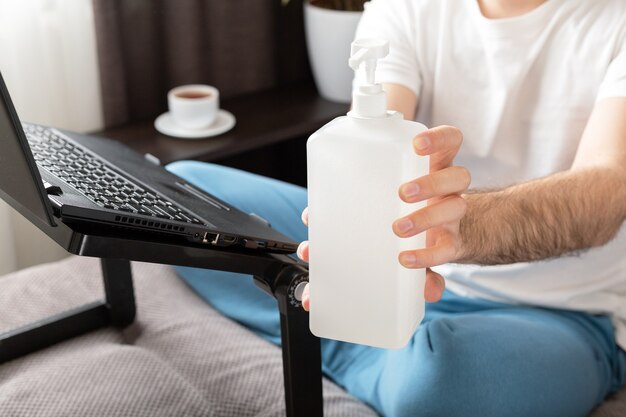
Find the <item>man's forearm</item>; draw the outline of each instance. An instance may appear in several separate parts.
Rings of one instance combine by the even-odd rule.
[[[557,173],[547,177],[499,190],[471,192],[464,196],[468,203],[468,209],[460,225],[460,232],[464,250],[461,262],[491,265],[540,260],[578,251],[605,244],[613,238],[626,218],[626,176],[623,169],[589,168],[584,170],[573,170]]]

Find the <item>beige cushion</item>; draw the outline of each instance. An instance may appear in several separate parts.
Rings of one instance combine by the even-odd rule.
[[[137,322],[123,330],[109,328],[98,330],[5,364],[0,365],[0,416],[257,416],[285,416],[281,350],[241,326],[223,317],[199,298],[166,266],[137,263],[133,265],[138,311]],[[67,260],[25,270],[0,278],[0,332],[11,328],[103,297],[99,263],[97,259],[73,257]],[[374,412],[329,381],[324,381],[325,416],[376,416]]]
[[[133,269],[138,311],[137,322],[123,330],[108,328],[89,333],[0,366],[0,416],[233,416],[285,416],[281,350],[222,316],[200,299],[166,266],[134,262]],[[103,297],[99,263],[96,259],[73,257],[66,260],[25,270],[0,278],[0,332],[44,317]],[[324,380],[325,416],[376,416],[371,409],[356,400],[330,381]],[[622,391],[593,413],[593,417],[626,417],[626,389]]]

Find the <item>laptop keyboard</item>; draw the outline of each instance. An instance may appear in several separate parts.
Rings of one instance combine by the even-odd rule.
[[[37,164],[76,189],[92,202],[101,207],[129,213],[138,214],[187,223],[204,224],[201,220],[169,201],[129,180],[116,172],[93,155],[88,152],[57,135],[50,129],[39,126],[24,124],[24,129]]]

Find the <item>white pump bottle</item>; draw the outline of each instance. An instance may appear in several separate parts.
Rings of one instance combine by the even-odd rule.
[[[392,223],[397,219],[419,208],[424,204],[406,204],[398,196],[399,185],[428,173],[428,158],[415,155],[412,145],[413,136],[427,129],[422,124],[403,120],[402,113],[387,111],[386,95],[380,84],[375,84],[374,79],[377,60],[385,57],[389,51],[389,42],[365,38],[353,42],[349,64],[355,71],[364,65],[367,84],[358,87],[353,94],[352,111],[328,123],[312,135],[307,142],[309,225],[310,328],[313,334],[321,337],[385,348],[402,348],[414,333],[424,314],[424,269],[406,269],[397,261],[400,251],[424,247],[424,234],[409,238],[399,238],[392,232]]]

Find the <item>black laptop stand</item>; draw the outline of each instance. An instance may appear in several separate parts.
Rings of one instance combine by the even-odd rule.
[[[202,247],[184,247],[171,242],[158,243],[147,241],[108,236],[97,231],[77,231],[62,223],[42,230],[72,254],[101,258],[105,295],[105,300],[86,305],[13,330],[0,335],[0,364],[64,340],[107,325],[126,326],[134,321],[136,311],[130,261],[137,261],[186,266],[235,272],[253,275],[256,283],[265,291],[277,299],[280,311],[284,379],[287,417],[318,417],[323,415],[322,383],[320,341],[309,332],[308,314],[303,310],[296,294],[296,288],[308,279],[308,272],[305,266],[289,256],[285,255]]]

